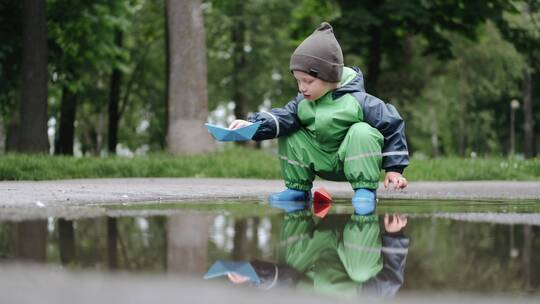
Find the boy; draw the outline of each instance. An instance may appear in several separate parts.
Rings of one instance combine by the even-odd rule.
[[[259,261],[251,261],[250,263],[260,280],[259,284],[254,286],[263,289],[271,289],[275,287],[291,287],[326,294],[333,294],[345,297],[358,295],[380,297],[393,297],[403,285],[409,245],[409,240],[403,232],[408,220],[405,216],[384,214],[384,231],[379,228],[379,217],[375,215],[364,216],[353,215],[348,219],[342,215],[333,214],[318,223],[314,221],[310,211],[305,210],[285,214],[281,231],[278,263]],[[247,283],[249,278],[232,272],[227,275],[232,283]]]
[[[299,95],[282,108],[273,109],[269,112],[254,113],[246,120],[235,120],[228,128],[235,129],[257,121],[261,124],[252,139],[261,140],[279,137],[279,156],[281,163],[281,169],[287,190],[269,196],[270,203],[287,201],[308,202],[311,198],[311,189],[315,174],[325,179],[336,181],[349,181],[355,192],[352,201],[356,214],[365,215],[374,213],[380,168],[386,169],[384,184],[386,188],[392,182],[397,190],[407,187],[407,181],[402,175],[404,168],[409,164],[404,122],[394,107],[366,93],[363,87],[363,77],[360,69],[344,67],[342,51],[329,23],[324,22],[297,47],[290,59],[290,69],[298,83]]]

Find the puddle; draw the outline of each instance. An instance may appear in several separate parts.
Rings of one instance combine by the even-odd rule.
[[[130,204],[103,206],[105,216],[75,219],[55,218],[27,221],[0,221],[0,263],[29,261],[75,269],[104,271],[119,270],[136,273],[174,273],[189,274],[201,279],[216,261],[248,262],[260,280],[256,283],[246,283],[254,288],[287,287],[329,294],[369,294],[389,296],[409,292],[470,292],[487,295],[495,293],[538,294],[540,290],[540,233],[540,203],[535,201],[512,202],[390,201],[380,202],[377,215],[366,217],[351,216],[352,207],[345,202],[338,202],[324,219],[312,216],[310,212],[303,211],[286,214],[256,202]],[[399,230],[398,215],[406,224],[403,230],[390,233],[385,230]],[[225,275],[212,279],[231,284]]]

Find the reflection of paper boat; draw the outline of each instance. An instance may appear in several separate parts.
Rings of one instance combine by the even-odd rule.
[[[225,276],[229,273],[233,273],[249,278],[250,282],[258,284],[260,283],[260,279],[252,266],[249,262],[225,261],[218,260],[212,265],[203,278],[208,279],[217,277],[221,276]]]
[[[315,216],[322,218],[323,218],[327,215],[330,210],[332,206],[332,199],[330,195],[326,190],[325,188],[321,187],[314,192],[313,204],[314,212]]]
[[[246,141],[250,140],[260,126],[260,122],[257,122],[238,129],[234,129],[234,130],[207,123],[205,125],[214,138],[219,141]]]

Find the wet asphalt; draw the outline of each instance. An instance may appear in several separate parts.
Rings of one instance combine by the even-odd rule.
[[[200,200],[239,199],[264,199],[271,193],[283,190],[285,188],[282,180],[198,178],[131,178],[127,179],[86,179],[39,181],[0,181],[0,208],[17,207],[30,207],[63,206],[87,204],[103,204],[129,202],[177,201]],[[378,190],[378,196],[382,199],[392,198],[397,199],[468,199],[532,200],[540,198],[540,181],[517,182],[513,181],[475,181],[453,182],[411,182],[405,190],[386,189],[381,185]],[[353,192],[348,183],[323,181],[316,180],[313,188],[325,187],[334,198],[350,198]]]
[[[204,201],[208,202],[224,200],[254,200],[265,201],[269,194],[285,189],[282,180],[198,178],[131,178],[127,179],[84,179],[41,181],[0,181],[0,219],[18,219],[41,218],[52,216],[67,216],[76,218],[99,215],[99,206],[110,204],[131,204],[144,203]],[[415,199],[444,200],[448,199],[471,200],[540,200],[540,181],[519,182],[509,181],[430,182],[429,182],[413,182],[404,190],[385,189],[381,184],[377,195],[381,199]],[[347,199],[353,196],[353,192],[348,183],[316,180],[313,188],[324,187],[335,198]]]

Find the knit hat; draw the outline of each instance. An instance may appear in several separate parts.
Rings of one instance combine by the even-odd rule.
[[[330,82],[340,82],[343,68],[343,56],[341,48],[334,35],[332,27],[329,23],[323,22],[320,26],[297,47],[293,53],[290,60],[290,71],[301,71],[320,79]]]

